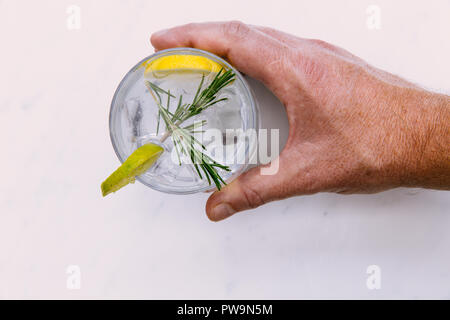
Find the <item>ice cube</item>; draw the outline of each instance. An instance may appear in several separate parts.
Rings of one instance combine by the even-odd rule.
[[[125,108],[127,117],[131,124],[139,110],[140,106],[139,98],[131,98],[125,101]]]
[[[141,105],[138,98],[132,98],[130,99],[125,101],[125,106],[127,118],[132,129],[132,137],[134,141],[137,136],[139,136],[140,126],[140,122],[142,118],[142,110]]]
[[[216,109],[216,116],[220,120],[221,128],[222,133],[227,129],[237,129],[242,127],[241,112],[241,99],[237,96],[236,91],[232,88],[226,88],[221,96],[222,97],[226,97],[228,101],[225,101],[224,105],[220,106]]]
[[[146,144],[147,143],[154,143],[160,145],[164,148],[164,151],[152,167],[149,169],[148,174],[152,176],[161,176],[165,175],[172,170],[173,170],[176,164],[172,159],[172,152],[173,144],[169,143],[171,141],[167,140],[163,144],[157,139],[153,135],[153,138],[148,137],[144,140]]]
[[[172,171],[175,177],[178,181],[186,181],[188,182],[193,181],[197,181],[197,177],[198,175],[193,167],[193,165],[189,164],[181,164],[183,165],[177,167],[177,170]]]

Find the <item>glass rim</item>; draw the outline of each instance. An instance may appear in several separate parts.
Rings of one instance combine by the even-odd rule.
[[[178,47],[176,48],[171,48],[158,51],[148,56],[141,60],[130,69],[121,80],[114,93],[111,103],[109,113],[109,132],[114,151],[120,162],[122,163],[127,159],[122,157],[117,143],[114,137],[113,130],[113,111],[119,92],[128,76],[134,72],[145,62],[157,57],[174,54],[182,52],[191,53],[204,56],[220,64],[224,65],[235,73],[237,77],[242,84],[246,94],[249,98],[250,102],[251,114],[252,115],[249,127],[259,131],[259,109],[252,91],[244,77],[240,72],[224,59],[210,52],[200,49],[185,47]],[[135,178],[137,180],[146,186],[158,191],[173,194],[191,194],[210,191],[216,189],[216,186],[213,184],[190,190],[175,190],[146,182],[139,175]],[[245,144],[245,155],[246,163],[241,165],[241,167],[228,178],[229,182],[233,181],[249,167],[250,152],[250,148],[249,144]]]

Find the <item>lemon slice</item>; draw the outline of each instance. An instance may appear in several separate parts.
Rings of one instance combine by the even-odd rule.
[[[206,72],[218,72],[224,67],[216,62],[208,58],[203,56],[193,55],[187,55],[180,54],[176,55],[169,55],[158,58],[149,62],[144,63],[145,67],[144,75],[152,75],[157,77],[165,75],[170,71],[175,71]]]
[[[102,195],[105,196],[120,189],[130,183],[135,183],[135,177],[140,175],[147,171],[159,157],[164,150],[161,146],[152,143],[148,143],[135,150],[117,170],[112,173],[101,185]]]

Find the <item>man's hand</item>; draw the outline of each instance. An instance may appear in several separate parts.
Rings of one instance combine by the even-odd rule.
[[[239,22],[191,24],[152,34],[151,42],[157,50],[175,47],[193,47],[210,51],[229,60],[236,68],[249,75],[260,80],[279,98],[286,108],[289,121],[289,137],[286,145],[279,157],[279,171],[274,175],[260,175],[260,168],[252,168],[220,191],[212,194],[207,202],[206,209],[209,218],[214,221],[222,220],[239,211],[257,207],[267,202],[297,195],[310,194],[323,191],[345,193],[371,193],[402,186],[450,189],[450,97],[429,92],[402,79],[368,65],[364,61],[344,50],[319,40],[304,39],[267,28],[247,25]]]

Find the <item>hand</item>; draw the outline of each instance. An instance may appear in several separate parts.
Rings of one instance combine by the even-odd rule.
[[[396,187],[423,187],[449,189],[450,182],[450,97],[428,92],[400,78],[370,66],[359,58],[342,49],[322,41],[301,38],[263,27],[251,26],[238,22],[191,24],[152,34],[151,42],[157,50],[175,47],[193,47],[206,50],[226,58],[239,70],[263,82],[280,100],[286,108],[290,127],[288,140],[279,157],[279,171],[274,175],[260,175],[260,168],[254,168],[243,174],[219,192],[213,193],[205,206],[209,218],[214,221],[222,220],[239,211],[257,207],[267,202],[297,195],[311,194],[322,191],[344,193],[372,193]]]

